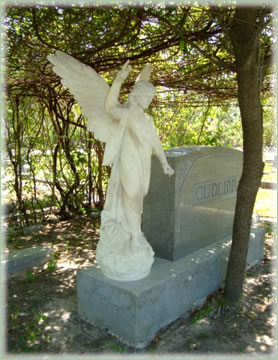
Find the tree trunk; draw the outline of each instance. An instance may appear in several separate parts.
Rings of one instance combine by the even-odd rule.
[[[263,119],[262,108],[260,98],[260,79],[259,42],[260,30],[258,26],[258,8],[254,7],[237,7],[230,33],[236,61],[236,66],[238,86],[238,98],[241,116],[243,135],[243,172],[238,186],[236,207],[233,228],[233,234],[231,251],[229,259],[225,285],[224,297],[230,301],[237,301],[241,298],[245,271],[253,208],[263,173]]]
[[[97,206],[98,208],[102,210],[104,206],[104,200],[103,181],[103,170],[102,166],[103,160],[103,149],[101,143],[98,141],[96,141],[95,144],[95,150],[97,155],[98,161],[98,170],[96,188],[97,186],[97,191],[99,199]]]
[[[29,220],[26,209],[24,200],[23,199],[23,193],[22,174],[22,170],[23,162],[21,149],[22,147],[22,142],[23,134],[22,123],[20,118],[19,109],[19,98],[17,95],[16,100],[16,125],[15,142],[16,140],[15,149],[15,161],[14,165],[15,179],[15,189],[19,205],[19,209],[21,214],[23,214],[25,222],[25,223],[28,227],[29,224]],[[20,218],[21,220],[21,215]],[[22,226],[22,221],[21,224]]]
[[[88,205],[90,209],[92,206],[92,202],[93,186],[92,167],[92,141],[93,137],[91,133],[89,131],[88,133],[88,143],[87,147],[88,151],[88,176],[89,180],[88,187]]]

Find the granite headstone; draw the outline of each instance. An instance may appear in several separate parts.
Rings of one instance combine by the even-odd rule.
[[[152,159],[152,170],[149,191],[144,201],[143,222],[143,231],[150,244],[158,257],[174,261],[183,257],[220,239],[232,234],[232,230],[238,183],[242,172],[242,152],[230,148],[201,146],[172,148],[166,152],[168,162],[175,171],[175,175],[169,178],[163,176],[161,166],[154,155]]]

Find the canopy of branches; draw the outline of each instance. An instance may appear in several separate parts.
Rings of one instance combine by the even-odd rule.
[[[6,59],[5,66],[7,103],[6,122],[7,175],[11,175],[7,186],[11,200],[15,202],[22,217],[20,222],[36,221],[40,210],[44,218],[44,206],[55,205],[64,218],[73,212],[78,213],[90,210],[92,205],[102,208],[105,196],[105,189],[110,169],[102,167],[103,144],[95,140],[92,133],[85,131],[86,122],[72,96],[62,85],[47,59],[47,55],[52,54],[58,49],[71,55],[80,61],[92,67],[110,83],[122,64],[129,59],[133,69],[122,90],[123,100],[131,89],[138,74],[145,63],[152,63],[153,69],[151,80],[159,91],[150,108],[164,147],[187,145],[212,145],[241,146],[242,142],[238,107],[230,105],[237,103],[237,85],[235,60],[228,34],[235,11],[234,7],[183,4],[171,7],[161,4],[154,6],[91,6],[67,2],[67,6],[60,6],[54,0],[52,6],[34,4],[21,6],[19,2],[11,3],[3,9]],[[259,8],[257,27],[261,27],[260,50],[258,54],[262,94],[265,101],[270,97],[273,86],[272,68],[266,65],[270,62],[275,40],[272,29],[275,16],[273,9],[263,6]],[[272,144],[272,119],[265,129],[265,144]],[[271,109],[265,106],[264,113],[268,119],[272,118]],[[26,174],[24,166],[29,168]],[[33,214],[30,221],[30,210]]]
[[[124,90],[129,91],[140,69],[146,61],[154,66],[152,81],[161,91],[177,90],[174,101],[188,105],[206,102],[208,98],[216,104],[234,100],[237,95],[234,60],[230,41],[227,32],[234,9],[229,7],[214,6],[182,5],[171,7],[162,5],[145,7],[141,6],[134,7],[120,6],[113,7],[93,6],[89,7],[73,5],[69,6],[10,6],[6,7],[4,23],[6,28],[7,76],[8,94],[13,97],[14,95],[27,96],[47,96],[47,87],[55,87],[59,82],[46,59],[47,55],[58,49],[68,53],[92,67],[110,81],[121,65],[129,58],[134,69]],[[273,15],[269,9],[262,8],[265,14],[261,42],[261,57],[266,60],[272,53],[272,44],[273,38],[272,29]],[[266,76],[263,87],[263,93],[268,97],[271,90],[271,78]],[[163,102],[163,97],[156,100],[158,104]]]

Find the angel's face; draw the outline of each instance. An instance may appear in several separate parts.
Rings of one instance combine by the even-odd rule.
[[[134,91],[133,95],[131,92],[130,100],[138,106],[144,109],[148,108],[148,107],[152,101],[153,96],[152,95],[147,93],[147,92],[143,94],[144,93],[135,93]]]
[[[138,105],[144,109],[148,108],[148,107],[152,101],[152,97],[146,94],[147,95],[141,95],[136,97],[137,103]]]
[[[140,81],[140,82],[136,84],[130,95],[131,102],[135,103],[138,106],[144,109],[146,109],[150,104],[155,94],[155,88],[152,84],[148,82]]]

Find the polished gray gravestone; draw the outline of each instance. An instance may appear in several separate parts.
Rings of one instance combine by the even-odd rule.
[[[238,182],[242,171],[242,152],[229,148],[200,146],[173,148],[166,151],[167,160],[175,171],[175,175],[169,178],[164,176],[157,158],[153,155],[152,162],[152,169],[150,185],[148,193],[144,200],[143,225],[143,231],[147,239],[153,248],[156,256],[171,260],[176,260],[186,255],[210,244],[231,234],[232,230]]]
[[[105,277],[97,266],[92,266],[77,272],[77,286],[78,310],[81,317],[101,327],[107,328],[125,341],[136,347],[142,347],[152,340],[159,329],[169,324],[189,310],[199,301],[222,286],[225,278],[231,243],[236,191],[242,168],[242,153],[233,149],[200,147],[173,148],[166,153],[169,164],[175,169],[175,175],[170,178],[162,174],[162,170],[155,157],[153,156],[150,189],[144,203],[143,230],[148,240],[153,247],[156,257],[150,273],[146,278],[136,281],[116,281]],[[264,229],[253,228],[250,235],[247,262],[247,269],[262,261],[264,248]]]

